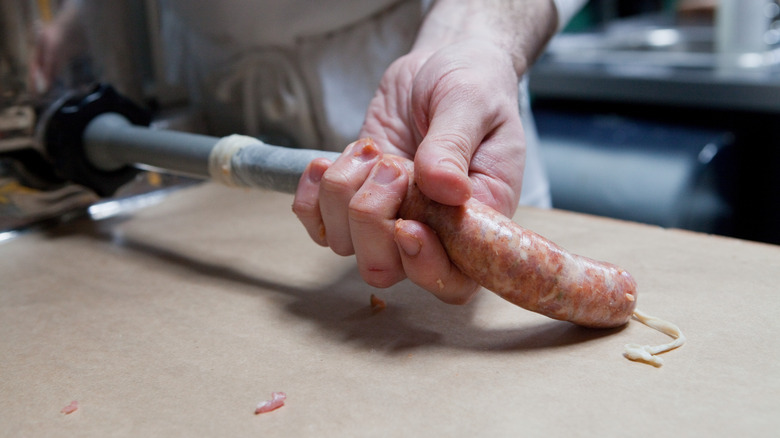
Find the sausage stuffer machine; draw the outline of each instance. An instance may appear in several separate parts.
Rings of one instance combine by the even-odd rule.
[[[119,94],[110,86],[98,85],[84,95],[66,98],[51,107],[42,119],[39,128],[40,142],[59,176],[93,189],[99,196],[110,196],[120,187],[132,179],[141,168],[153,168],[199,178],[211,178],[227,185],[264,188],[294,194],[301,174],[310,161],[320,156],[334,160],[339,154],[335,152],[291,148],[268,145],[256,139],[242,136],[230,136],[222,138],[172,131],[151,129],[147,127],[151,120],[147,112]]]

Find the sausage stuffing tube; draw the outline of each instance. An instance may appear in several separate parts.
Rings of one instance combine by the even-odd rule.
[[[287,193],[294,193],[301,175],[309,162],[318,157],[334,159],[340,154],[333,152],[290,148],[268,145],[259,140],[243,136],[231,136],[220,138],[172,131],[156,130],[134,125],[120,114],[108,112],[98,116],[89,123],[84,133],[84,151],[90,163],[101,171],[112,172],[129,165],[156,168],[203,178],[213,178],[229,185],[264,188]]]

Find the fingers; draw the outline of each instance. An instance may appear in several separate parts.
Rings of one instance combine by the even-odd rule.
[[[328,246],[325,229],[320,210],[319,195],[319,189],[322,176],[332,163],[328,160],[323,158],[318,158],[309,163],[301,177],[297,188],[293,205],[293,211],[304,226],[313,241],[322,246]]]
[[[401,203],[408,189],[408,175],[399,162],[400,158],[383,158],[371,140],[361,140],[348,146],[343,154],[332,164],[327,159],[316,159],[309,164],[300,179],[292,209],[306,229],[310,237],[320,245],[328,246],[339,255],[355,254],[358,267],[362,277],[368,284],[377,287],[389,287],[405,278],[398,250],[393,238],[394,223]]]
[[[471,196],[471,184],[469,180],[469,165],[474,152],[481,142],[484,128],[482,124],[472,122],[478,113],[465,111],[463,102],[451,104],[446,97],[432,111],[425,136],[421,142],[415,155],[415,180],[423,192],[430,198],[447,205],[463,205]]]
[[[352,240],[354,246],[358,268],[363,279],[369,284],[376,287],[388,287],[404,279],[405,275],[393,236],[394,225],[402,201],[408,189],[408,173],[393,159],[387,156],[377,163],[364,184],[352,199],[349,208],[349,223]]]
[[[381,153],[371,139],[361,139],[347,146],[337,160],[328,166],[327,160],[318,159],[311,162],[300,179],[293,206],[293,210],[315,242],[328,246],[339,255],[352,255],[354,251],[349,226],[349,216],[348,207],[355,194],[365,181],[372,168],[381,157]]]
[[[366,144],[356,143],[345,149],[346,163],[340,157],[334,164],[325,159],[311,161],[301,178],[292,209],[304,225],[311,238],[320,245],[333,247],[333,239],[342,239],[340,232],[348,235],[349,246],[343,245],[339,251],[349,248],[356,256],[357,265],[364,282],[376,287],[388,287],[408,277],[413,282],[445,302],[453,304],[462,304],[469,301],[478,288],[477,284],[458,270],[450,261],[435,232],[419,222],[397,219],[399,209],[408,191],[409,175],[400,158],[389,156],[378,158],[365,177],[357,178],[360,184],[348,201],[345,210],[346,223],[328,222],[325,203],[324,196],[326,183],[336,186],[346,170],[360,176],[364,172],[361,154],[371,155],[372,151],[365,151]],[[354,188],[354,184],[343,184],[348,194]],[[343,202],[342,196],[332,196],[337,204]],[[335,176],[329,174],[339,171]]]
[[[329,246],[335,252],[340,255],[350,255],[354,253],[354,247],[349,225],[349,206],[352,199],[365,181],[371,170],[381,157],[381,153],[371,139],[363,139],[350,144],[342,154],[324,174],[320,184],[320,208]]]
[[[451,263],[435,232],[425,225],[419,222],[399,219],[395,223],[395,239],[400,255],[403,268],[408,278],[417,285],[430,292],[442,301],[449,304],[465,304],[475,295],[479,288],[478,284],[464,274],[455,266]]]

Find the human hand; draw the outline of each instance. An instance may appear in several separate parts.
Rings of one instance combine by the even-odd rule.
[[[477,284],[452,265],[435,233],[423,223],[406,220],[396,221],[399,207],[406,193],[410,176],[425,195],[438,202],[449,205],[462,205],[472,196],[506,215],[511,215],[516,209],[521,187],[524,152],[523,132],[518,110],[518,79],[509,55],[487,41],[474,40],[455,43],[432,52],[415,51],[399,59],[388,69],[370,106],[360,136],[373,138],[378,148],[364,141],[352,143],[334,163],[317,159],[309,165],[301,180],[293,208],[313,239],[342,255],[355,254],[361,275],[366,282],[377,287],[387,287],[406,277],[446,302],[461,303],[468,301],[478,289]],[[414,174],[410,175],[399,157],[414,159]]]

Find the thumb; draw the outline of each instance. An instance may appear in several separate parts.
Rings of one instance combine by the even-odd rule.
[[[471,157],[475,148],[475,143],[463,134],[450,127],[443,132],[431,128],[421,143],[415,155],[414,164],[415,173],[414,177],[417,184],[425,195],[437,202],[448,205],[462,205],[472,196],[472,189],[468,174]]]
[[[483,120],[486,114],[479,110],[480,106],[467,101],[461,93],[449,93],[447,97],[439,101],[434,111],[430,113],[430,121],[414,158],[415,180],[423,193],[434,201],[448,205],[463,205],[472,195],[472,185],[469,173],[472,157],[483,141],[491,124],[489,120]]]
[[[497,123],[497,110],[496,101],[479,73],[468,61],[450,59],[434,55],[423,65],[415,81],[412,97],[412,117],[421,139],[414,158],[415,180],[423,193],[434,201],[448,205],[463,205],[472,195],[472,186],[469,173],[473,156],[484,140]]]

